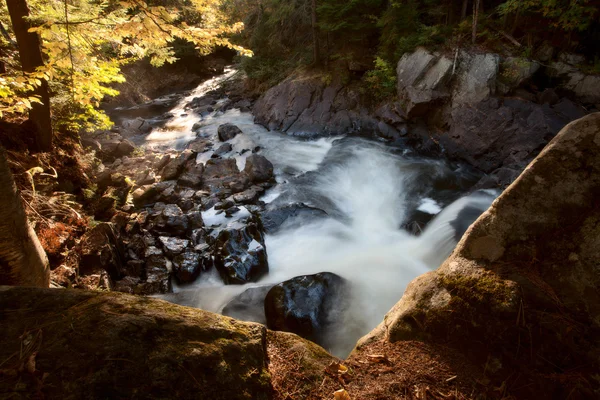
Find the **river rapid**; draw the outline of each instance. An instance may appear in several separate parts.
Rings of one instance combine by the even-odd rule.
[[[359,338],[379,324],[388,310],[400,299],[408,283],[419,275],[437,268],[452,251],[471,222],[489,206],[498,193],[471,190],[480,176],[464,165],[421,157],[404,148],[391,147],[380,141],[359,137],[331,136],[309,140],[290,136],[254,124],[250,113],[234,109],[200,116],[185,109],[185,105],[195,98],[201,97],[234,74],[235,70],[227,70],[225,74],[205,82],[178,102],[170,112],[174,117],[163,127],[133,139],[135,143],[160,152],[169,149],[181,150],[198,135],[217,141],[217,127],[228,122],[236,125],[244,132],[230,141],[233,149],[221,157],[234,157],[241,171],[250,152],[243,150],[260,148],[259,153],[272,162],[277,183],[261,198],[267,210],[298,203],[324,211],[318,215],[300,213],[294,218],[289,218],[281,228],[267,235],[265,240],[270,272],[258,282],[242,285],[224,285],[214,268],[188,286],[174,286],[173,293],[161,296],[170,301],[219,313],[227,303],[249,287],[279,283],[297,276],[330,271],[347,280],[351,289],[339,311],[338,322],[323,344],[334,355],[345,357]],[[202,212],[206,226],[228,223],[225,216],[211,209]],[[212,150],[198,155],[197,162],[205,163],[212,155]],[[248,212],[244,207],[238,213],[242,215]]]

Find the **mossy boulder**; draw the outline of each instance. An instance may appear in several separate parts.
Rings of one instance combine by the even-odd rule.
[[[263,325],[242,322],[200,310],[174,305],[161,300],[123,294],[70,290],[0,287],[0,358],[3,362],[0,371],[0,393],[11,394],[18,398],[103,399],[272,399],[271,379],[267,367],[267,332]]]
[[[580,119],[566,126],[525,170],[522,174],[467,231],[454,252],[439,269],[417,278],[408,287],[400,302],[387,314],[383,323],[359,342],[358,348],[377,339],[384,338],[391,342],[414,339],[444,343],[465,353],[485,370],[495,385],[511,388],[511,394],[523,398],[564,397],[591,398],[600,396],[600,381],[596,378],[600,364],[600,270],[600,112]]]

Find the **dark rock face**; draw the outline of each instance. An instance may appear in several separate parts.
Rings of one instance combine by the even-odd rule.
[[[253,110],[255,117],[255,122],[264,126],[271,130],[277,130],[298,136],[309,137],[331,134],[343,134],[372,131],[377,131],[378,120],[370,116],[366,108],[361,105],[360,94],[339,84],[328,86],[319,78],[289,78],[280,84],[268,90],[255,104]]]
[[[227,284],[239,284],[255,281],[268,272],[268,263],[263,231],[262,225],[260,220],[257,216],[253,215],[249,218],[232,222],[217,234],[215,246],[215,265],[223,280]]]
[[[224,143],[215,150],[214,155],[219,156],[223,155],[233,150],[231,143]]]
[[[294,203],[272,208],[272,207],[267,208],[261,215],[265,232],[269,233],[273,233],[280,229],[284,224],[287,225],[293,220],[297,218],[304,222],[308,219],[315,219],[327,217],[327,213],[320,209],[308,206],[302,203]]]
[[[577,112],[577,106],[568,107],[565,100],[563,106],[538,105],[524,100],[507,98],[503,100],[492,98],[472,106],[468,105],[459,107],[452,111],[453,122],[449,134],[440,136],[440,142],[450,156],[463,159],[484,172],[491,172],[497,168],[504,167],[516,167],[520,169],[536,155],[539,151]],[[579,116],[583,116],[583,111],[579,111]]]
[[[163,399],[167,398],[225,400],[267,400],[273,397],[266,359],[266,329],[261,325],[237,321],[198,309],[179,306],[157,299],[122,294],[88,291],[2,287],[0,291],[0,336],[3,344],[0,350],[0,360],[8,360],[1,368],[14,374],[3,374],[0,384],[0,393],[13,393],[18,386],[18,398],[79,399]],[[31,373],[19,367],[27,360],[32,361]],[[44,384],[39,383],[44,374]]]
[[[344,279],[334,274],[326,272],[313,275],[300,276],[274,286],[268,293],[265,299],[265,313],[267,321],[267,326],[271,329],[291,332],[318,343],[322,338],[323,330],[338,321],[340,308],[345,302],[346,283]]]
[[[218,137],[220,141],[224,142],[234,138],[236,136],[243,133],[240,128],[235,125],[228,123],[224,124],[223,124],[218,127]]]
[[[265,298],[272,287],[272,285],[267,285],[265,286],[254,287],[246,290],[234,298],[223,308],[222,313],[224,315],[241,320],[255,322],[263,324],[267,323],[264,304]]]
[[[247,156],[244,172],[249,178],[251,182],[256,183],[265,182],[273,179],[273,166],[271,162],[263,156],[255,154],[253,154],[248,157]]]

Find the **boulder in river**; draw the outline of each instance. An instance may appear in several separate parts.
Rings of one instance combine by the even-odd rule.
[[[253,154],[247,157],[244,172],[249,178],[251,182],[256,183],[265,182],[273,179],[273,165],[268,159],[263,156],[257,154]]]
[[[264,303],[267,326],[271,329],[292,332],[317,343],[322,343],[324,331],[341,321],[341,315],[346,304],[347,290],[346,281],[338,275],[327,272],[311,275],[299,276],[274,286],[269,290]]]
[[[262,225],[259,217],[255,215],[251,215],[250,217],[233,221],[217,233],[215,248],[215,265],[223,280],[227,284],[241,284],[249,282],[254,282],[268,272],[268,262]]]
[[[232,139],[239,134],[243,133],[240,128],[235,125],[230,123],[225,123],[227,124],[223,124],[218,127],[218,137],[220,141],[224,142],[229,140]]]

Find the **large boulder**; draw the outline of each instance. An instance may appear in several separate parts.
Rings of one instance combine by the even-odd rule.
[[[579,69],[563,60],[551,63],[547,69],[547,73],[549,76],[557,79],[559,86],[572,92],[577,96],[580,101],[590,104],[600,104],[600,75],[592,75],[583,73]]]
[[[326,212],[320,209],[308,206],[303,203],[291,203],[293,204],[277,205],[269,205],[267,209],[260,215],[264,226],[265,232],[269,233],[273,233],[284,227],[289,227],[295,220],[299,224],[304,224],[308,221],[320,218],[324,218],[328,216]]]
[[[240,172],[237,166],[236,160],[232,158],[226,159],[211,159],[206,162],[203,177],[203,188],[220,197],[226,197],[234,193],[242,192],[249,187],[250,182],[248,176]]]
[[[241,284],[256,281],[268,272],[268,262],[262,225],[259,217],[252,215],[250,217],[236,220],[230,223],[224,228],[214,233],[215,237],[215,265],[223,280],[227,284]]]
[[[567,125],[546,147],[521,175],[468,230],[453,253],[438,270],[423,275],[411,282],[402,298],[386,316],[384,322],[360,342],[360,347],[379,337],[392,342],[415,339],[438,342],[460,350],[489,373],[494,385],[503,384],[508,391],[505,395],[521,398],[567,397],[594,398],[600,393],[600,384],[592,377],[600,367],[600,343],[596,339],[600,334],[600,241],[600,113],[594,113]],[[577,369],[577,379],[570,374]]]
[[[317,343],[323,343],[324,335],[333,325],[340,322],[347,295],[346,281],[339,276],[332,273],[325,272],[312,275],[299,276],[274,286],[268,292],[264,302],[267,325],[270,329],[292,332]]]
[[[495,93],[496,87],[496,80],[499,68],[500,58],[497,54],[488,53],[484,54],[472,54],[465,52],[461,52],[460,59],[460,65],[458,81],[455,87],[452,99],[452,106],[455,107],[465,104],[472,104],[477,103],[487,98]]]
[[[422,48],[418,48],[414,53],[406,53],[399,61],[397,65],[397,89],[399,98],[404,100],[406,112],[410,117],[425,112],[430,105],[436,100],[449,97],[450,95],[449,81],[452,73],[453,62],[446,57],[437,54],[433,54]]]
[[[241,322],[201,310],[176,305],[152,298],[90,291],[1,287],[0,292],[0,335],[2,342],[0,357],[3,361],[0,393],[15,394],[17,398],[82,399],[228,399],[272,399],[273,393],[267,363],[267,333],[265,327],[258,324]]]

